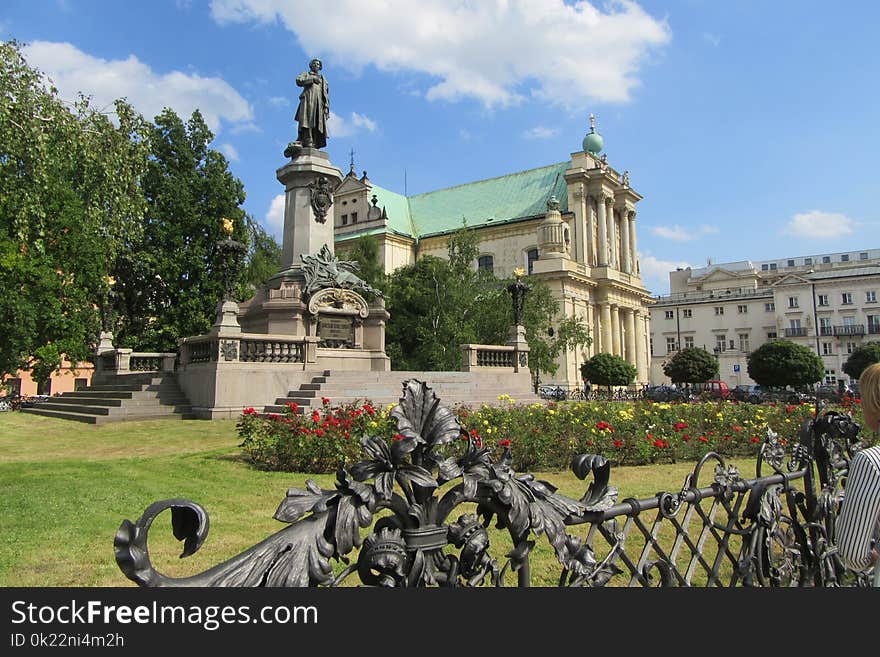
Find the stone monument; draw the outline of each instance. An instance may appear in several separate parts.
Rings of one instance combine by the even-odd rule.
[[[281,270],[250,299],[236,305],[235,317],[230,317],[231,301],[225,300],[211,333],[182,340],[178,380],[193,404],[194,413],[202,417],[238,417],[242,407],[271,400],[325,370],[390,371],[390,360],[385,352],[385,323],[389,318],[382,295],[358,276],[358,263],[341,261],[334,254],[334,225],[332,211],[334,192],[344,177],[321,148],[326,145],[329,110],[329,88],[319,59],[310,61],[309,71],[298,76],[295,84],[303,88],[297,113],[297,138],[283,151],[287,161],[275,173],[285,192]]]

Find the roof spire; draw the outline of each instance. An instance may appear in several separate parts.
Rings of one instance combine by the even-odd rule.
[[[590,131],[591,133],[595,133],[595,115],[591,112],[589,116],[590,122]]]
[[[355,150],[354,152],[353,147],[350,151],[350,172],[353,173],[355,169],[354,158]]]

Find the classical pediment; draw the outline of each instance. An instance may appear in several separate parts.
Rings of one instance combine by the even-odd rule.
[[[808,284],[812,281],[797,274],[788,274],[773,283],[769,287],[778,287],[790,285],[799,285]]]
[[[355,176],[346,176],[334,192],[335,195],[341,195],[351,193],[360,192],[371,189],[371,185],[367,184],[363,182]]]

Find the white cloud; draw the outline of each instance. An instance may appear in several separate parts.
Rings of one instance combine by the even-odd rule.
[[[350,117],[346,119],[331,111],[327,123],[328,136],[333,137],[347,137],[352,136],[364,130],[374,132],[378,127],[375,121],[367,117],[356,112],[351,112]]]
[[[251,106],[236,90],[221,78],[207,77],[175,71],[158,74],[132,54],[127,59],[110,61],[91,56],[68,43],[36,41],[23,49],[27,62],[47,74],[58,89],[62,98],[71,101],[81,92],[92,97],[94,106],[99,108],[111,107],[116,98],[126,98],[136,110],[151,120],[166,107],[171,107],[182,118],[187,119],[195,109],[199,109],[210,129],[216,134],[224,123],[235,125],[249,122],[254,118]]]
[[[638,83],[639,69],[652,50],[668,43],[672,35],[666,21],[653,18],[632,0],[611,0],[598,8],[586,0],[571,3],[560,0],[483,0],[474,3],[455,0],[389,0],[379,3],[339,0],[333,3],[333,16],[328,16],[324,0],[212,0],[212,17],[219,23],[244,22],[273,23],[278,20],[295,35],[308,56],[323,56],[355,72],[368,64],[384,71],[426,74],[435,80],[424,94],[430,100],[475,99],[487,107],[514,105],[530,96],[539,102],[579,110],[595,102],[627,102]]]
[[[640,273],[642,279],[646,287],[654,294],[669,294],[669,273],[679,268],[683,269],[692,266],[686,262],[682,261],[661,260],[651,255],[639,253]]]
[[[798,237],[813,239],[833,238],[852,234],[858,223],[852,219],[842,214],[825,212],[818,210],[813,210],[806,213],[795,214],[786,226],[786,232]]]
[[[239,161],[239,156],[237,151],[234,146],[228,143],[220,144],[219,150],[226,155],[227,159],[232,162],[236,162]]]
[[[272,234],[278,239],[281,240],[283,236],[285,199],[285,194],[279,194],[272,199],[270,206],[265,218],[264,223]]]
[[[700,238],[701,236],[709,234],[715,234],[720,231],[717,227],[707,224],[703,224],[696,228],[687,228],[676,224],[672,226],[655,226],[651,228],[651,233],[663,238],[681,242],[692,241]]]
[[[523,137],[527,139],[548,139],[554,137],[559,134],[559,129],[555,128],[548,128],[544,126],[536,126],[523,133]]]
[[[290,101],[286,97],[280,96],[273,96],[268,99],[269,106],[270,104],[272,107],[279,108],[290,107],[291,105]]]
[[[714,47],[720,46],[721,40],[721,36],[708,32],[704,32],[702,36],[704,40],[710,44]]]

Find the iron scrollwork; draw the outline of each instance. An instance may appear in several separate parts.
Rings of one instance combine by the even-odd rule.
[[[769,431],[762,453],[775,472],[762,478],[758,458],[756,479],[746,480],[716,452],[703,456],[678,493],[660,493],[655,498],[617,502],[618,490],[609,484],[611,463],[601,455],[579,454],[570,467],[580,480],[593,479],[581,499],[565,497],[551,483],[515,471],[509,445],[498,455],[464,430],[453,411],[442,405],[425,382],[406,380],[399,403],[392,411],[398,432],[393,440],[366,435],[361,440],[364,459],[337,470],[335,488],[326,491],[309,479],[304,488],[290,488],[273,516],[287,526],[241,554],[193,577],[171,578],[158,572],[150,560],[146,539],[155,517],[170,509],[174,536],[184,542],[182,557],[196,553],[208,536],[209,514],[195,502],[178,498],[154,503],[136,522],[123,521],[114,540],[116,562],[127,577],[142,586],[338,586],[355,575],[365,587],[456,587],[505,586],[508,575],[515,572],[518,586],[530,585],[529,559],[538,538],[545,538],[561,568],[559,586],[600,587],[619,580],[630,586],[711,586],[821,586],[866,585],[866,575],[847,572],[834,550],[834,525],[848,458],[858,450],[858,427],[848,416],[823,415],[805,423],[794,451],[807,467],[783,472],[779,437]],[[491,521],[510,534],[512,548],[502,557],[492,555]],[[699,486],[700,471],[708,462],[715,462],[713,482],[707,486]],[[576,535],[570,527],[587,524],[586,536]],[[661,527],[671,528],[668,545],[661,540]],[[477,505],[456,515],[461,504]]]

